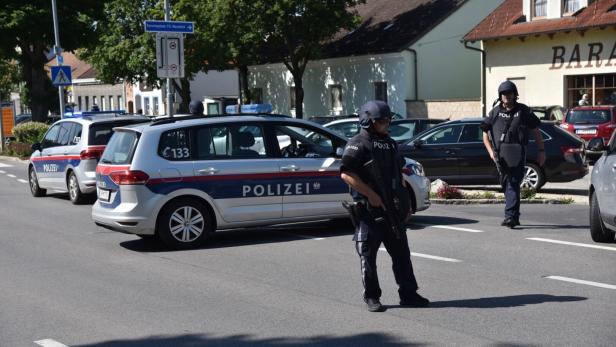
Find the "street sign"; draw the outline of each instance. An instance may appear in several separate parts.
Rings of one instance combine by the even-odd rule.
[[[147,20],[144,23],[146,32],[157,32],[180,33],[194,33],[194,22],[169,21]]]
[[[158,78],[184,78],[184,59],[183,38],[183,34],[163,33],[157,33],[156,38],[157,73]]]
[[[71,70],[71,66],[51,66],[51,78],[53,86],[70,86],[72,83]]]

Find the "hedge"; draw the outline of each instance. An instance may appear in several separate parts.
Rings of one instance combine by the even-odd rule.
[[[32,144],[41,142],[45,133],[49,127],[47,124],[38,122],[25,122],[20,124],[19,124],[13,128],[13,133],[16,139],[16,142],[23,143]]]

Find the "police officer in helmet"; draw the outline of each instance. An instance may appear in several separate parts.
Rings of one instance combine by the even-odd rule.
[[[204,112],[204,108],[203,103],[197,100],[194,100],[189,103],[189,111],[191,115],[202,116]]]
[[[529,138],[529,132],[533,134],[537,148],[537,165],[542,166],[545,161],[544,143],[539,127],[541,122],[532,112],[528,106],[517,102],[518,92],[516,85],[510,81],[503,81],[498,88],[499,101],[480,125],[483,131],[483,142],[490,156],[499,169],[500,180],[505,196],[505,218],[501,224],[510,228],[520,225],[520,185],[524,177],[526,157],[526,148]]]
[[[399,288],[400,305],[412,307],[426,307],[430,302],[417,293],[418,286],[413,271],[407,237],[403,223],[410,215],[410,202],[401,171],[405,162],[404,158],[398,154],[396,143],[388,134],[392,114],[388,105],[381,101],[370,101],[362,106],[359,116],[361,129],[359,134],[350,139],[342,156],[341,177],[349,186],[354,202],[351,216],[355,225],[354,239],[360,260],[365,302],[369,311],[376,312],[385,310],[380,302],[381,290],[377,276],[376,259],[379,248],[382,242],[392,258],[394,275]]]

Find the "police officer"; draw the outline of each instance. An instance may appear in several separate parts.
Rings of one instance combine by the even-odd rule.
[[[356,249],[360,258],[362,278],[364,289],[364,300],[370,312],[379,312],[385,310],[380,302],[381,291],[378,280],[376,264],[376,256],[382,242],[393,260],[393,270],[399,289],[400,304],[404,306],[417,307],[426,307],[430,302],[417,293],[418,286],[413,271],[408,242],[404,228],[397,234],[393,231],[391,218],[387,219],[387,206],[393,206],[386,196],[392,197],[398,187],[405,184],[401,172],[405,160],[398,153],[395,141],[389,137],[388,132],[392,115],[389,106],[381,101],[370,101],[362,106],[359,116],[361,129],[359,134],[350,139],[342,156],[341,177],[350,187],[351,193],[359,209],[358,213],[354,213],[355,232],[353,240],[356,241]],[[372,169],[379,172],[381,176],[380,181],[373,176]],[[407,206],[403,219],[408,217],[410,206]],[[408,200],[408,192],[404,188],[404,193]]]
[[[544,142],[539,128],[540,120],[533,114],[528,106],[517,102],[518,94],[516,85],[510,81],[505,81],[498,87],[499,102],[489,113],[482,123],[481,127],[484,132],[483,137],[483,142],[490,156],[500,169],[501,183],[505,196],[505,218],[501,224],[510,228],[520,225],[519,219],[520,213],[520,188],[524,175],[526,148],[530,131],[533,134],[538,151],[537,162],[541,167],[545,161]]]
[[[197,100],[194,100],[189,103],[189,111],[191,115],[199,116],[203,116],[204,110],[203,103]]]

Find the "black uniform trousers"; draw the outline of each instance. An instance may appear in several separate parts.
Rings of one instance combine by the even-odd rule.
[[[520,212],[520,184],[522,183],[525,168],[523,162],[522,164],[514,167],[508,167],[504,165],[503,169],[505,177],[503,184],[503,190],[505,197],[505,208],[504,213],[506,219],[513,219],[519,222]]]
[[[392,266],[396,282],[399,287],[399,294],[401,298],[416,292],[418,287],[414,274],[410,256],[410,251],[406,232],[402,232],[399,240],[390,228],[387,221],[384,220],[380,222],[375,222],[361,221],[357,227],[355,236],[356,244],[356,249],[361,261],[361,266],[362,280],[364,288],[364,299],[370,298],[379,299],[381,295],[381,290],[378,279],[376,259],[382,242],[392,259]]]

